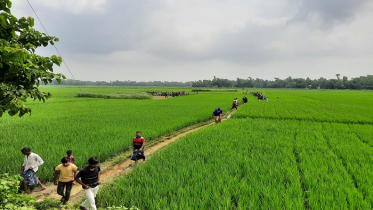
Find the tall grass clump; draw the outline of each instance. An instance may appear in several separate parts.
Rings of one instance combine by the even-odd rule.
[[[78,97],[99,98],[114,99],[152,99],[152,96],[144,92],[122,92],[110,94],[102,93],[83,92],[79,92],[77,93]]]

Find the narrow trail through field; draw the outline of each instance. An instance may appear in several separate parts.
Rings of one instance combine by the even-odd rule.
[[[152,100],[153,99],[154,100],[158,100],[169,99],[164,96],[153,96]]]
[[[117,156],[112,159],[101,164],[100,165],[102,171],[100,175],[100,179],[103,185],[112,181],[116,178],[125,174],[133,169],[132,164],[134,161],[130,160],[130,156],[132,155],[132,150],[125,153]],[[200,123],[185,128],[175,132],[172,137],[164,137],[157,140],[152,141],[147,144],[145,152],[147,160],[156,152],[164,148],[168,145],[174,142],[190,133],[204,128],[216,124],[211,120]],[[46,198],[60,198],[62,197],[56,193],[57,186],[52,185],[48,185],[45,190],[38,192],[32,192],[31,196],[32,195],[36,196],[38,201],[40,201]],[[85,195],[81,185],[78,184],[73,186],[70,199],[68,204],[71,205],[75,203],[80,201]],[[230,117],[236,110],[232,111],[228,111],[223,117],[222,122],[230,118]],[[138,164],[143,164],[141,159]]]

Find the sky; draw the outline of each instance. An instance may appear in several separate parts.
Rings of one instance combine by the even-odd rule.
[[[288,77],[316,79],[322,77],[330,79],[335,78],[337,74],[351,78],[373,74],[373,26],[373,1],[365,0],[213,0],[95,0],[29,0],[50,36],[57,36],[60,40],[56,45],[72,74],[68,70],[64,65],[55,68],[55,72],[61,72],[71,79],[95,81],[192,81],[210,79],[214,77],[231,79],[251,77],[272,80],[276,77],[283,79]],[[26,0],[13,0],[12,14],[18,18],[31,16],[35,18],[35,29],[45,32]],[[45,56],[57,55],[57,51],[51,46],[37,50],[38,54]]]

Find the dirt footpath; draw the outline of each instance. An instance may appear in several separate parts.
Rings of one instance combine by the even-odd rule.
[[[168,99],[164,96],[153,96],[152,98],[153,100],[157,100]]]

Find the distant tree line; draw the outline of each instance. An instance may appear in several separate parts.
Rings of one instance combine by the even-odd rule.
[[[62,80],[60,84],[56,81],[53,81],[52,85],[56,85],[83,86],[153,86],[174,87],[192,87],[192,82],[188,82],[164,81],[151,81],[147,82],[125,81],[117,81],[119,80],[107,82],[108,81],[83,81],[79,80],[65,79],[67,80]]]
[[[76,85],[83,86],[152,86],[175,87],[228,87],[251,88],[293,88],[326,89],[373,89],[373,75],[362,76],[355,78],[349,79],[344,75],[341,79],[338,73],[337,75],[337,79],[327,79],[322,77],[318,79],[302,78],[293,78],[289,76],[285,79],[274,78],[274,80],[264,80],[258,78],[254,79],[250,77],[246,79],[237,78],[236,80],[231,80],[215,77],[211,80],[201,80],[192,82],[160,81],[139,82],[133,81],[109,81],[111,82],[103,81],[85,81],[68,79],[62,80],[60,84],[55,80],[53,80],[52,85],[68,85],[72,86]]]
[[[307,79],[299,78],[293,78],[289,76],[288,78],[284,79],[275,78],[274,80],[265,80],[257,78],[255,79],[249,77],[246,79],[242,79],[238,78],[235,80],[230,80],[216,77],[212,80],[202,80],[196,81],[192,83],[192,87],[229,87],[252,88],[298,88],[321,89],[373,89],[373,75],[362,76],[355,78],[349,79],[344,75],[341,79],[337,73],[337,79],[327,79],[323,78],[315,79],[305,78]]]

